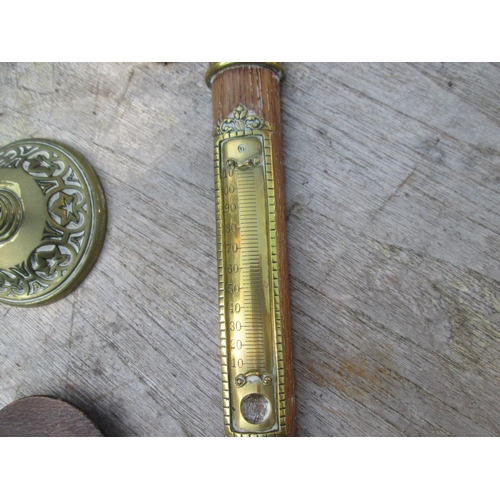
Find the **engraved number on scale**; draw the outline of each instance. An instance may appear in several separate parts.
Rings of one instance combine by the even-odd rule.
[[[222,241],[225,291],[225,315],[227,342],[227,355],[233,430],[237,432],[267,432],[278,429],[275,338],[271,261],[270,263],[268,200],[263,138],[257,135],[224,139],[220,144],[223,228]]]

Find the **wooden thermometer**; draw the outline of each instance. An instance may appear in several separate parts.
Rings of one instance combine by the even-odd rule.
[[[295,411],[288,285],[280,108],[280,80],[283,76],[283,67],[278,63],[222,63],[210,63],[205,79],[212,89],[214,124],[214,158],[219,306],[224,423],[226,436],[293,436],[295,432]]]

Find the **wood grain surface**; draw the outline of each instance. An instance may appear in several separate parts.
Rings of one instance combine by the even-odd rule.
[[[500,64],[315,64],[289,63],[281,91],[284,171],[298,436],[498,435],[500,431]],[[0,408],[25,395],[44,394],[61,397],[84,410],[107,436],[221,436],[223,432],[218,336],[217,279],[212,154],[212,98],[203,78],[207,64],[0,64],[0,137],[2,145],[28,136],[60,140],[80,151],[96,169],[106,194],[109,212],[107,237],[99,261],[81,286],[65,299],[45,307],[27,310],[0,305]]]

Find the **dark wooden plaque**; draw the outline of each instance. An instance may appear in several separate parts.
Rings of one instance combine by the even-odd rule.
[[[94,423],[80,410],[74,406],[62,400],[46,396],[32,396],[15,401],[3,408],[0,412],[0,437],[102,437],[101,433]]]

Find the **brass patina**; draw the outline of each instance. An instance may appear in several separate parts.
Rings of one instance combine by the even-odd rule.
[[[219,304],[225,433],[229,436],[274,436],[285,435],[285,394],[281,328],[276,237],[274,177],[270,138],[275,126],[239,105],[228,118],[219,123],[214,133],[215,182],[219,284]]]
[[[28,139],[12,143],[0,149],[0,303],[18,306],[34,306],[51,303],[67,295],[81,283],[95,263],[103,245],[106,223],[105,197],[97,176],[88,162],[76,151],[57,142],[40,139]]]

